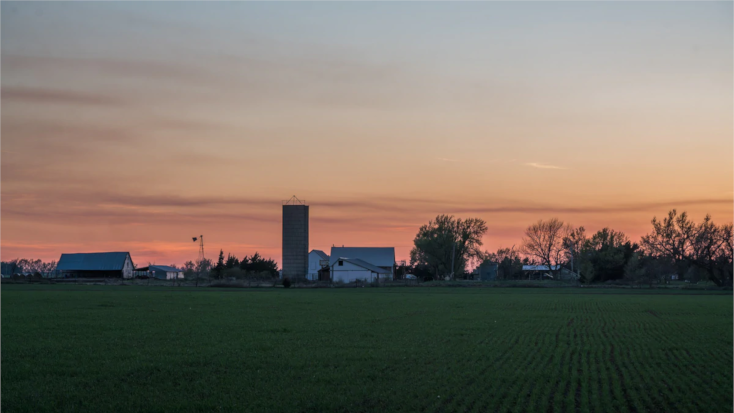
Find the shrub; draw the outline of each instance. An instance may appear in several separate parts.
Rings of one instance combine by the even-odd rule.
[[[285,288],[289,288],[291,286],[291,282],[289,278],[287,278],[287,277],[283,279],[283,287]]]

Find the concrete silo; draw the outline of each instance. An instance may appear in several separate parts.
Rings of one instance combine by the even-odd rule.
[[[306,277],[308,270],[309,230],[309,206],[294,196],[283,204],[282,239],[282,276],[292,279],[300,279]]]

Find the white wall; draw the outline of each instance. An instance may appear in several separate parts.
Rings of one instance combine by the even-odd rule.
[[[124,264],[122,272],[123,276],[123,278],[132,278],[133,276],[133,265],[131,261],[129,256],[128,255]]]
[[[331,275],[333,281],[341,281],[346,283],[356,281],[357,279],[369,282],[376,280],[378,275],[371,271],[345,261],[343,261],[343,266],[339,266],[337,261],[333,266]]]
[[[308,258],[308,268],[307,279],[312,280],[318,280],[318,271],[321,267],[320,266],[320,260],[322,259],[320,255],[314,252],[310,252]]]

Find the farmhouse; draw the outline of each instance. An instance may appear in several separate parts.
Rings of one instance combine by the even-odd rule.
[[[103,252],[99,253],[86,253],[62,254],[57,265],[57,271],[60,272],[62,277],[71,278],[131,278],[133,275],[133,264],[129,252]]]
[[[365,280],[364,276],[375,272],[374,278],[379,274],[380,278],[394,279],[395,251],[393,247],[331,247],[330,264],[332,280],[337,281],[338,277],[343,278],[348,276],[353,277],[360,277]],[[361,268],[361,270],[354,269],[352,266],[356,266]],[[345,268],[345,264],[349,264],[349,269]],[[363,272],[358,274],[354,271],[362,271]],[[371,267],[364,267],[365,264]],[[344,271],[350,271],[348,274]]]
[[[308,258],[308,267],[307,280],[320,280],[319,273],[324,267],[329,267],[329,256],[323,251],[314,249],[309,253]]]
[[[143,275],[158,279],[180,279],[184,278],[183,270],[175,268],[170,266],[158,265],[149,265],[151,266],[138,268],[134,270],[135,275]]]

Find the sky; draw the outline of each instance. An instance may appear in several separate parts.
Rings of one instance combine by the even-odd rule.
[[[204,234],[206,256],[213,259],[220,249],[240,256],[257,252],[281,261],[281,203],[294,195],[310,204],[310,248],[328,250],[332,246],[395,246],[397,259],[407,259],[417,229],[440,213],[487,220],[486,250],[520,245],[524,229],[536,220],[556,217],[592,232],[607,226],[622,231],[635,241],[651,229],[650,220],[674,208],[687,211],[698,222],[707,212],[719,223],[732,222],[734,177],[733,2],[394,2],[253,3],[137,2],[1,2],[1,259],[21,258],[57,259],[62,252],[130,251],[136,264],[181,264],[198,256],[191,237]]]

